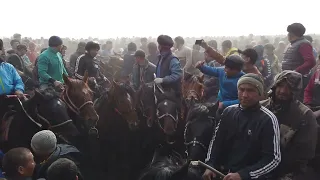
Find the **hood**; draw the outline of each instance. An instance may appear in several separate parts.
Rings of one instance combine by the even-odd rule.
[[[301,74],[294,71],[286,70],[275,76],[275,82],[273,86],[273,89],[281,82],[285,80],[288,83],[289,87],[295,96],[299,95],[299,94],[302,89],[302,76]]]

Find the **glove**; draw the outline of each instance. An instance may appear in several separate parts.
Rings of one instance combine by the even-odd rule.
[[[54,86],[57,87],[61,87],[62,85],[63,84],[59,81],[54,81]]]
[[[163,83],[163,78],[155,78],[154,81],[156,84],[160,84]]]

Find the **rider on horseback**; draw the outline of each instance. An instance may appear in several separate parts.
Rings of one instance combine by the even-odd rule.
[[[280,143],[281,141],[282,160],[277,172],[277,178],[290,177],[294,179],[302,175],[305,175],[307,166],[314,157],[317,143],[317,123],[312,111],[298,100],[297,99],[302,89],[302,78],[301,74],[293,71],[286,70],[276,76],[274,85],[272,89],[272,93],[270,98],[260,103],[266,107],[275,114],[278,120],[280,127],[281,138]]]
[[[50,85],[54,85],[56,87],[62,88],[62,84],[64,83],[63,78],[63,74],[68,75],[68,74],[64,66],[61,53],[60,53],[62,46],[63,43],[61,38],[57,36],[51,36],[49,40],[49,48],[42,53],[41,54],[38,59],[37,65],[38,67],[38,73],[40,84],[40,89],[45,89],[49,87]]]
[[[18,96],[20,98],[24,98],[24,93],[23,95],[24,89],[24,85],[21,78],[14,67],[10,64],[5,62],[4,61],[1,57],[0,60],[0,95],[7,95],[14,94]]]
[[[168,90],[173,89],[178,96],[180,96],[181,92],[181,85],[182,71],[179,59],[172,54],[171,49],[174,43],[171,37],[166,35],[160,35],[157,40],[158,44],[159,44],[158,48],[160,52],[159,59],[156,69],[156,77],[154,81],[157,84],[161,84],[164,89],[164,90]]]
[[[98,43],[91,41],[87,43],[85,47],[86,53],[79,56],[76,62],[75,71],[75,77],[78,79],[82,80],[86,71],[88,72],[88,77],[91,77],[95,79],[98,83],[101,82],[106,81],[106,79],[104,75],[100,72],[98,59],[96,57],[100,49],[100,45]]]
[[[280,147],[280,133],[277,119],[267,108],[263,107],[259,104],[259,100],[263,95],[264,91],[263,84],[263,80],[260,76],[250,73],[241,77],[237,83],[238,91],[238,97],[240,101],[240,104],[230,106],[225,109],[218,124],[209,148],[207,158],[206,160],[209,165],[216,168],[223,173],[228,173],[224,179],[225,180],[247,180],[252,179],[265,180],[268,175],[278,166],[281,160]],[[211,180],[217,175],[209,169],[207,169],[203,175],[205,180]]]
[[[149,60],[145,58],[145,52],[141,50],[139,50],[135,52],[135,55],[136,63],[133,68],[133,85],[136,90],[138,90],[140,86],[141,81],[148,83],[153,81],[155,72],[156,71],[156,67],[153,63],[149,62]]]

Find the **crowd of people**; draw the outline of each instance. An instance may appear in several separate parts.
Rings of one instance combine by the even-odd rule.
[[[198,76],[204,75],[204,101],[213,103],[218,102],[218,114],[219,120],[209,148],[206,163],[227,174],[223,180],[272,179],[304,179],[310,168],[320,177],[317,154],[320,100],[318,94],[318,87],[320,83],[320,68],[317,63],[320,47],[319,41],[305,34],[306,29],[301,23],[293,23],[287,27],[288,38],[273,36],[223,37],[215,38],[205,37],[200,39],[179,37],[172,38],[167,35],[160,35],[157,39],[149,38],[120,39],[103,41],[98,39],[83,39],[79,40],[63,39],[57,36],[53,36],[48,39],[36,39],[26,38],[22,39],[20,34],[15,34],[12,39],[4,39],[0,41],[1,62],[0,67],[0,95],[16,95],[22,99],[26,99],[24,82],[21,76],[26,76],[36,81],[38,89],[46,89],[51,87],[63,89],[64,80],[63,75],[82,80],[86,75],[98,82],[108,81],[106,74],[101,72],[101,62],[108,63],[111,57],[118,56],[122,58],[123,64],[119,75],[120,80],[138,90],[142,83],[154,82],[166,91],[174,91],[177,97],[181,99],[181,85],[183,74],[188,73]],[[20,147],[12,149],[5,153],[2,158],[2,169],[5,178],[11,180],[32,178],[36,179],[43,178],[50,180],[73,180],[82,179],[80,171],[81,167],[77,157],[80,152],[74,146],[63,144],[58,144],[55,134],[47,129],[35,134],[31,141],[31,149]],[[218,174],[208,169],[203,174],[204,180],[211,180]]]

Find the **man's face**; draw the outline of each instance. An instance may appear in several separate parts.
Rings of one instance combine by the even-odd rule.
[[[135,57],[135,60],[137,64],[142,65],[144,62],[144,58],[140,57]]]
[[[156,48],[149,47],[148,50],[149,54],[156,54],[157,50]]]
[[[89,52],[89,53],[92,57],[96,57],[98,53],[99,50],[97,49],[91,49]]]
[[[141,45],[143,46],[147,46],[147,42],[145,41],[141,41]]]
[[[208,63],[212,61],[212,59],[206,52],[205,55],[205,59],[206,63]]]
[[[258,103],[261,97],[259,93],[257,88],[250,84],[241,84],[238,88],[238,98],[242,107],[246,108],[251,107]]]
[[[274,53],[272,49],[266,48],[265,47],[264,51],[266,55],[273,55]]]
[[[227,77],[231,77],[234,76],[239,73],[239,71],[234,69],[232,69],[228,67],[225,66],[224,70],[227,76]]]
[[[80,46],[78,49],[79,52],[81,53],[85,53],[85,46]]]
[[[113,46],[112,44],[106,44],[106,50],[110,50],[114,47]]]
[[[177,41],[176,43],[175,41],[174,46],[176,49],[181,47],[181,43],[180,45]]]
[[[27,52],[27,50],[23,49],[19,50],[18,49],[17,54],[20,56],[24,56]]]
[[[35,51],[36,47],[35,44],[30,43],[29,46],[29,50],[31,51]]]
[[[281,101],[287,101],[291,100],[293,96],[289,86],[287,82],[285,81],[283,81],[279,83],[278,84],[276,87],[275,93],[276,97],[276,100]]]
[[[18,42],[14,42],[12,45],[12,49],[16,50],[18,45],[21,43]]]
[[[242,59],[243,59],[245,64],[251,63],[250,62],[250,58],[245,55],[241,54]]]
[[[67,49],[66,48],[62,48],[61,52],[62,56],[65,56],[66,55],[66,51]]]
[[[293,40],[294,37],[293,34],[289,33],[288,32],[287,37],[289,42]]]
[[[230,49],[224,46],[222,46],[222,50],[225,55],[229,50]]]
[[[24,177],[32,177],[34,171],[35,165],[34,157],[32,153],[30,151],[27,155],[26,153],[26,158],[27,162],[25,166],[19,166],[18,168],[18,172]]]

